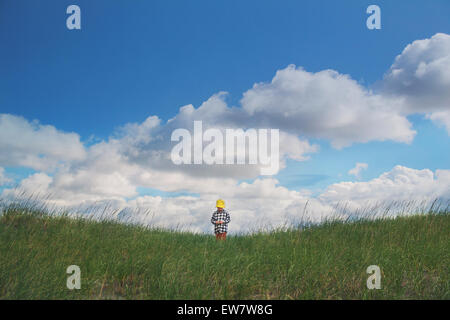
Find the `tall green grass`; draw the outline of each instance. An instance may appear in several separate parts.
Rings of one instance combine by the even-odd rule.
[[[38,211],[28,212],[17,207],[5,211],[0,217],[0,299],[449,299],[450,221],[448,211],[404,217],[346,222],[331,221],[315,226],[227,237],[226,242],[217,242],[212,235],[207,235],[147,228],[108,221],[94,221],[42,214]],[[381,269],[381,290],[369,290],[366,286],[367,277],[366,268],[370,265],[378,265]],[[69,290],[66,286],[68,265],[78,265],[81,269],[81,290]]]

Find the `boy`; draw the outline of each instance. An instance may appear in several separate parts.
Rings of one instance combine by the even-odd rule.
[[[225,208],[225,204],[224,200],[220,199],[216,201],[216,204],[217,210],[214,212],[211,219],[211,223],[215,225],[214,229],[216,237],[216,240],[226,240],[226,237],[228,225],[231,219],[229,213],[223,208]]]

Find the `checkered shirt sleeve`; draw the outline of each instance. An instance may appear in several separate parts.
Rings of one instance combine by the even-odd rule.
[[[214,231],[217,235],[217,233],[222,233],[227,232],[228,227],[228,223],[231,221],[229,213],[224,209],[221,211],[215,211],[212,216],[211,221],[212,224],[214,224]],[[216,221],[222,221],[225,223],[219,224],[215,224]]]

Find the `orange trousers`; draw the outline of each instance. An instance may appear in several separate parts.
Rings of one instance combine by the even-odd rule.
[[[216,236],[216,240],[226,240],[226,235],[227,233],[225,232],[223,233],[217,233]]]

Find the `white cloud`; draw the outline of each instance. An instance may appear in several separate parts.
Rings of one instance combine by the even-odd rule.
[[[395,61],[386,74],[382,82],[383,94],[403,99],[402,111],[404,114],[421,113],[426,114],[428,118],[445,125],[450,135],[450,34],[439,33],[428,39],[417,40],[407,46],[400,55],[396,57]]]
[[[165,226],[183,225],[194,230],[209,230],[208,218],[217,197],[226,198],[233,215],[234,230],[246,230],[250,227],[281,225],[287,221],[299,219],[305,212],[314,222],[332,214],[336,202],[349,202],[352,208],[358,208],[368,201],[385,201],[426,197],[449,196],[449,170],[415,170],[399,166],[375,179],[365,182],[342,182],[331,186],[316,199],[311,199],[306,193],[279,186],[276,179],[259,179],[260,165],[209,166],[205,165],[175,166],[170,159],[170,151],[174,144],[170,140],[171,132],[178,128],[192,129],[194,120],[202,120],[204,129],[211,128],[271,128],[280,129],[280,168],[285,167],[287,158],[302,161],[318,150],[318,146],[310,143],[308,139],[321,138],[330,141],[337,149],[356,143],[390,140],[405,143],[411,142],[416,134],[406,116],[418,112],[450,128],[448,77],[448,35],[439,34],[430,39],[414,42],[403,51],[384,78],[381,92],[375,93],[365,88],[346,75],[330,70],[311,73],[292,65],[277,72],[271,82],[256,84],[242,96],[241,107],[227,106],[225,92],[215,94],[197,108],[191,105],[183,106],[173,118],[165,123],[155,115],[140,123],[127,123],[107,140],[85,148],[76,133],[64,133],[51,126],[28,121],[21,117],[0,114],[0,166],[24,166],[43,171],[22,180],[21,189],[31,193],[51,194],[50,202],[54,205],[84,208],[111,202],[113,207],[123,209],[122,216],[132,215],[134,219],[144,221],[149,217],[132,211],[137,208],[148,208],[154,212],[153,221]],[[151,196],[139,196],[138,187],[152,188],[168,192],[185,191],[199,194],[199,197],[183,197],[167,198]],[[348,173],[358,177],[367,164],[358,163]],[[18,196],[18,190],[6,190],[2,194],[9,197]],[[238,182],[254,178],[254,182]]]
[[[0,186],[6,185],[7,184],[13,181],[9,178],[5,175],[5,171],[3,167],[0,167]]]
[[[384,92],[403,96],[406,100],[405,106],[408,112],[426,112],[450,108],[450,35],[439,33],[428,39],[417,40],[406,46],[402,53],[396,57],[395,61],[386,74],[383,80],[383,86]]]
[[[44,173],[35,173],[26,178],[21,181],[20,186],[20,191],[24,191],[28,195],[34,194],[37,196],[44,196],[48,194],[49,186],[52,181],[51,177]]]
[[[438,111],[427,115],[426,117],[429,119],[430,119],[439,125],[443,125],[446,129],[449,135],[450,135],[450,111]]]
[[[0,114],[0,165],[5,166],[23,166],[39,170],[47,170],[55,166],[59,163],[67,161],[82,160],[85,156],[84,145],[80,142],[78,134],[61,132],[52,126],[39,124],[37,121],[29,122],[22,117],[16,116],[9,114]]]
[[[165,124],[159,124],[154,126],[143,135],[136,135],[136,132],[143,132],[139,128],[145,124],[133,124],[133,130],[129,130],[127,125],[122,131],[123,135],[116,141],[121,145],[120,150],[131,161],[145,167],[162,171],[180,172],[186,175],[198,177],[204,176],[215,177],[230,177],[240,179],[247,179],[259,177],[261,165],[235,165],[231,166],[215,165],[198,165],[194,166],[174,165],[170,158],[171,149],[176,143],[170,141],[171,134],[176,129],[183,128],[193,133],[193,127],[194,121],[202,121],[203,132],[210,128],[219,129],[225,138],[225,129],[257,129],[261,128],[280,129],[280,167],[283,168],[285,159],[289,158],[299,161],[308,160],[308,154],[318,152],[318,146],[310,144],[305,138],[301,138],[296,135],[285,132],[284,128],[272,127],[250,119],[249,115],[245,115],[241,109],[228,107],[225,101],[226,93],[221,92],[211,97],[197,108],[191,105],[181,107],[179,113]],[[204,148],[208,143],[204,142]]]
[[[282,128],[287,131],[311,137],[328,139],[336,147],[340,148],[356,142],[360,142],[392,140],[407,143],[411,142],[415,134],[408,120],[397,112],[401,104],[401,100],[394,98],[390,98],[370,92],[348,76],[332,70],[326,70],[315,73],[311,73],[291,65],[286,68],[278,71],[270,83],[263,83],[255,84],[253,88],[244,93],[242,101],[243,108],[256,122],[269,124],[270,126]]]
[[[178,228],[193,231],[210,231],[211,227],[209,220],[217,198],[225,198],[227,207],[232,214],[233,232],[244,232],[272,226],[282,226],[299,218],[308,198],[301,193],[278,185],[278,181],[274,179],[257,179],[253,183],[225,184],[218,188],[203,193],[198,197],[187,196],[169,197],[165,198],[158,196],[140,196],[127,201],[122,197],[97,197],[93,194],[64,190],[56,183],[53,178],[43,173],[36,173],[23,180],[18,189],[5,189],[2,195],[4,199],[11,199],[31,196],[35,199],[42,199],[50,208],[64,208],[72,212],[77,212],[83,215],[90,212],[103,212],[103,207],[108,207],[107,213],[114,216],[119,212],[118,218],[125,221],[170,228]],[[310,215],[311,220],[319,221],[321,211]],[[314,200],[310,200],[319,208],[326,208]],[[45,199],[47,194],[51,194],[51,199]]]
[[[414,42],[399,56],[384,81],[394,88],[391,93],[376,94],[364,88],[348,76],[329,70],[313,73],[291,66],[278,71],[270,83],[259,83],[245,93],[241,102],[243,108],[229,107],[225,101],[226,93],[221,92],[211,97],[197,108],[190,105],[182,107],[177,115],[164,124],[157,116],[148,117],[144,122],[127,124],[108,140],[84,149],[77,134],[61,132],[50,126],[45,126],[11,115],[2,115],[0,119],[0,166],[25,166],[40,170],[48,171],[62,161],[68,163],[56,172],[52,184],[60,190],[67,190],[97,197],[121,196],[133,197],[138,186],[160,189],[166,191],[178,191],[205,192],[209,186],[214,187],[222,184],[233,185],[240,179],[256,179],[260,174],[260,165],[211,166],[205,165],[175,166],[170,159],[170,151],[174,144],[170,141],[171,132],[179,127],[192,130],[193,120],[202,120],[205,128],[280,128],[280,168],[285,167],[285,159],[290,158],[299,161],[307,160],[310,154],[318,151],[318,146],[309,143],[308,138],[322,138],[330,140],[335,147],[344,147],[356,142],[366,142],[374,140],[391,140],[408,143],[412,141],[415,133],[411,128],[411,124],[400,112],[404,111],[404,97],[399,95],[406,92],[398,84],[405,81],[393,75],[401,71],[405,73],[421,60],[417,56],[431,57],[424,60],[431,65],[441,62],[447,51],[447,35],[437,35],[430,39]],[[448,119],[446,111],[437,111],[429,115],[430,119],[447,124]],[[438,70],[422,68],[418,75],[435,74]],[[445,79],[445,73],[439,73],[439,79]]]
[[[379,177],[366,182],[343,182],[331,185],[318,198],[325,203],[329,203],[344,202],[350,204],[353,208],[367,205],[367,203],[397,201],[415,201],[424,199],[431,200],[438,198],[450,199],[450,170],[437,170],[433,173],[430,169],[417,170],[398,165],[388,172],[381,174]]]
[[[362,171],[367,169],[368,168],[368,164],[366,163],[358,163],[360,162],[356,163],[355,167],[349,170],[348,173],[349,175],[353,175],[358,179],[360,179]]]
[[[198,197],[190,196],[165,197],[155,196],[140,196],[127,201],[123,197],[96,198],[76,193],[58,193],[59,189],[52,186],[53,178],[41,173],[35,174],[24,180],[19,190],[4,190],[3,197],[19,196],[22,190],[35,194],[38,189],[43,196],[50,192],[56,195],[46,202],[50,205],[64,206],[72,211],[84,214],[92,212],[103,212],[103,207],[108,207],[107,212],[124,221],[169,228],[175,228],[197,232],[211,232],[210,217],[214,209],[215,199],[220,198],[225,199],[227,209],[231,212],[232,222],[229,230],[234,233],[251,231],[267,228],[288,226],[302,221],[319,222],[327,218],[345,217],[353,215],[376,214],[385,214],[387,206],[392,208],[390,214],[400,214],[405,205],[393,208],[390,203],[402,201],[406,203],[416,201],[412,208],[421,200],[429,201],[436,198],[450,199],[450,170],[437,170],[433,172],[428,169],[418,170],[396,165],[391,171],[381,174],[379,177],[366,182],[343,182],[331,185],[318,197],[312,198],[306,193],[289,189],[279,185],[276,179],[257,179],[249,184],[245,182],[227,185],[201,193]]]

